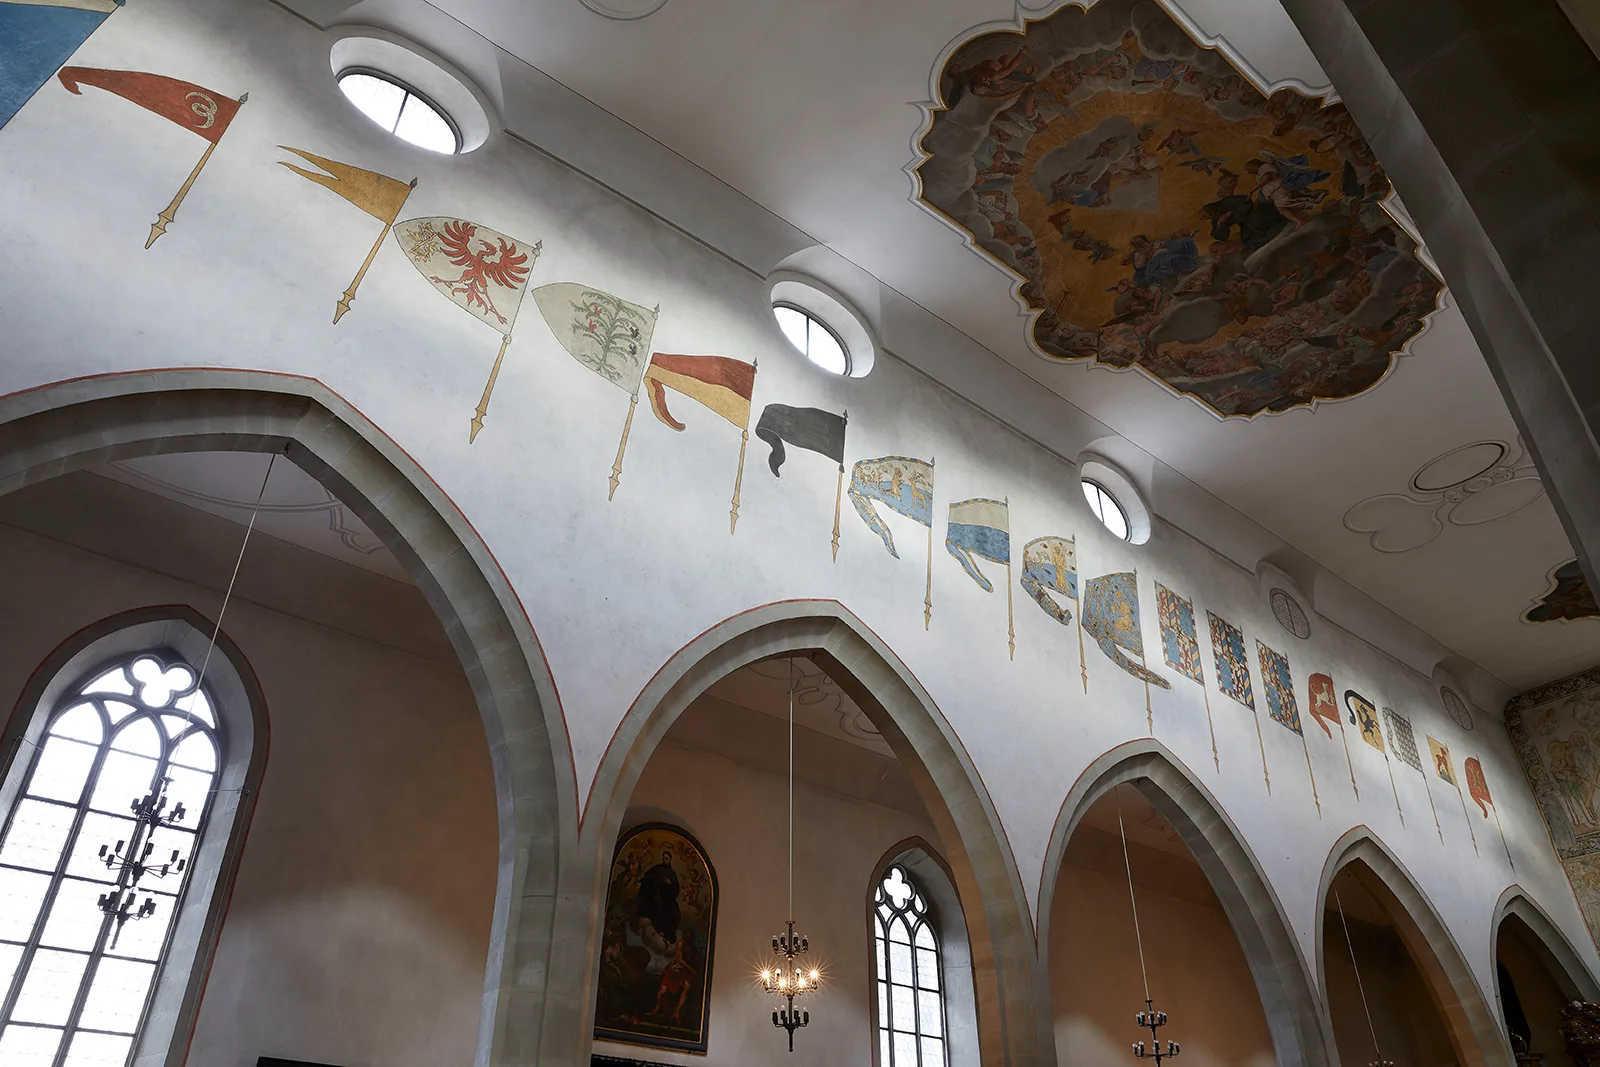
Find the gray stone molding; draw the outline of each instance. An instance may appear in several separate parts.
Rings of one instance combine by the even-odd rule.
[[[657,744],[687,706],[717,680],[733,670],[770,657],[807,653],[867,714],[910,775],[942,841],[969,931],[982,1064],[997,1067],[1056,1067],[1047,1006],[1035,983],[1033,937],[1020,877],[996,811],[967,753],[931,698],[893,653],[846,609],[832,600],[781,601],[747,611],[711,628],[672,657],[641,692],[617,730],[599,766],[583,823],[579,849],[586,866],[562,892],[555,960],[583,968],[582,1000],[574,1006],[586,1035],[591,1026],[606,871],[631,793]]]
[[[1350,864],[1360,864],[1370,876],[1362,882],[1384,906],[1429,988],[1445,1022],[1462,1067],[1513,1067],[1515,1060],[1498,1015],[1492,1010],[1464,955],[1427,897],[1401,863],[1366,826],[1357,826],[1346,832],[1332,847],[1320,879],[1317,900],[1324,911],[1334,877]],[[1319,909],[1316,928],[1318,974],[1325,979],[1324,923]]]
[[[1600,984],[1570,943],[1548,916],[1526,893],[1520,885],[1513,884],[1504,891],[1497,903],[1489,930],[1491,959],[1498,955],[1498,941],[1503,921],[1513,917],[1527,927],[1533,938],[1531,947],[1561,991],[1565,1000],[1600,1001]],[[1499,1004],[1499,986],[1496,982],[1497,1018],[1504,1018],[1504,1013]]]
[[[211,655],[204,684],[213,699],[221,757],[211,809],[190,860],[190,875],[179,901],[168,949],[153,986],[150,1005],[132,1058],[135,1067],[181,1067],[187,1055],[204,988],[228,906],[267,757],[270,733],[265,699],[247,658],[225,632],[216,632],[216,654]],[[32,749],[15,743],[24,738],[36,745],[51,714],[74,688],[130,654],[146,651],[174,655],[198,669],[211,642],[216,624],[189,606],[173,605],[129,610],[91,624],[63,640],[30,676],[0,734],[0,753],[11,754],[10,764],[0,763],[0,813],[11,807],[31,762]]]
[[[1037,986],[1047,996],[1049,977],[1050,917],[1058,876],[1068,844],[1086,810],[1120,783],[1132,783],[1169,822],[1203,870],[1230,922],[1254,978],[1280,1066],[1329,1067],[1338,1063],[1322,1004],[1287,916],[1256,858],[1216,800],[1165,746],[1153,738],[1119,744],[1084,769],[1062,804],[1045,857],[1038,906]]]
[[[557,895],[578,835],[575,775],[554,684],[526,614],[486,546],[447,496],[408,455],[338,395],[314,379],[263,372],[182,369],[95,376],[60,383],[0,398],[0,494],[95,463],[151,454],[208,450],[283,452],[337,496],[377,534],[403,565],[439,617],[461,662],[482,716],[493,769],[499,815],[499,871],[475,1067],[530,1067],[540,1062],[575,1063],[577,1037],[571,1013],[559,1010],[571,999],[581,962],[558,957]]]

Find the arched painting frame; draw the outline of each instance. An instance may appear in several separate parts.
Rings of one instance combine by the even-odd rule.
[[[707,1050],[718,891],[716,873],[700,843],[683,828],[667,823],[647,822],[625,831],[618,840],[609,876],[596,997],[594,1038],[661,1049],[704,1054]]]

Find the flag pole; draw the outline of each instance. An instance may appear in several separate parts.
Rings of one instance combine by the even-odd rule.
[[[356,275],[337,303],[333,321],[336,325],[345,313],[349,311],[358,288],[394,224],[394,219],[390,218],[385,224]],[[410,189],[415,190],[419,180],[414,177],[409,184]],[[395,210],[396,218],[405,203],[403,199]]]
[[[1473,844],[1475,855],[1482,856],[1476,844],[1475,835],[1465,804],[1464,794],[1462,794],[1458,781],[1456,787],[1458,794],[1458,799],[1461,803],[1463,814],[1469,829],[1469,836]]]
[[[1431,793],[1431,785],[1427,780],[1424,772],[1425,782],[1425,791],[1427,792],[1430,803],[1430,807],[1436,824],[1436,830],[1442,845],[1444,844],[1442,834],[1442,827],[1439,822],[1435,805]]]
[[[631,426],[638,400],[638,393],[637,389],[631,397],[628,410],[609,482],[608,502],[613,498],[619,484],[624,458],[624,454],[628,443]]]
[[[1347,758],[1347,767],[1349,771],[1352,788],[1357,802],[1359,802],[1359,789],[1353,771],[1353,762],[1351,758],[1345,721],[1342,715],[1340,717],[1341,737]]]
[[[841,458],[839,465],[836,492],[835,512],[832,541],[832,558],[836,564],[840,538],[840,520],[842,496],[842,488],[845,469]],[[848,409],[842,415],[847,428],[848,420]]]
[[[932,488],[930,485],[930,503],[929,510],[930,520],[928,526],[927,572],[925,594],[925,632],[931,628],[931,589],[933,530],[933,511]],[[930,470],[934,467],[935,459],[931,457],[929,462]]]
[[[1402,827],[1406,826],[1396,787],[1392,769],[1392,761],[1386,749],[1385,751],[1386,764],[1391,782],[1391,787],[1397,807],[1397,813],[1400,819]]]
[[[144,247],[148,250],[174,220],[178,209],[210,158],[216,147],[218,142],[212,140],[188,177],[167,207],[159,214],[156,222],[152,224],[150,235]],[[248,101],[249,93],[243,93],[236,102],[241,106]]]
[[[1252,712],[1258,736],[1258,744],[1260,751],[1267,793],[1271,796],[1270,774],[1265,753],[1264,744],[1259,717],[1259,712],[1253,707]]]
[[[1080,655],[1080,669],[1084,694],[1087,695],[1087,672],[1083,633],[1083,606],[1081,598],[1078,602],[1079,611],[1078,616],[1078,640]]]
[[[1502,839],[1503,849],[1504,847],[1513,874],[1515,874],[1515,865],[1503,832],[1498,813],[1498,807],[1491,801],[1489,806],[1494,811],[1497,828]]]
[[[1305,737],[1302,721],[1300,734],[1308,770],[1308,775],[1313,793],[1314,802],[1320,819],[1321,815],[1320,802],[1315,781],[1313,767],[1309,755],[1309,747]]]
[[[740,503],[740,495],[742,484],[742,476],[749,436],[747,428],[741,431],[741,442],[738,465],[730,512],[730,535],[735,531]]]
[[[469,445],[473,442],[483,427],[484,420],[503,360],[511,338],[509,333],[503,336],[503,340],[471,422],[471,428],[469,432]]]
[[[1007,576],[1006,583],[1008,614],[1008,647],[1010,660],[1014,662],[1015,639],[1012,581],[1012,572],[1010,558],[1009,497],[1005,497],[1005,504],[1007,511]]]
[[[1206,709],[1215,769],[1220,774],[1220,760],[1216,741],[1211,708],[1209,702],[1209,691],[1204,679],[1204,672],[1201,666],[1203,696]]]

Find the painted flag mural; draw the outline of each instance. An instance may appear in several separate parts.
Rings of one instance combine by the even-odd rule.
[[[543,243],[528,244],[486,226],[456,217],[419,217],[395,225],[395,238],[407,257],[428,282],[454,304],[501,334],[502,341],[471,423],[469,444],[480,432],[534,265]]]
[[[282,160],[279,164],[304,178],[328,189],[382,223],[383,227],[354,278],[337,303],[333,321],[336,325],[349,310],[360,284],[417,182],[406,182],[287,146],[278,146],[319,168],[316,172]]]
[[[974,498],[950,504],[947,526],[946,548],[975,582],[986,592],[993,592],[993,584],[980,570],[974,556],[1010,567],[1009,510],[1007,502],[984,498]]]
[[[1160,583],[1155,582],[1158,616],[1164,660],[1168,666],[1203,686],[1205,682],[1192,602],[1178,595]]]
[[[1381,753],[1388,755],[1376,707],[1371,701],[1352,690],[1346,690],[1345,701],[1350,713],[1350,722],[1358,727],[1362,740]]]
[[[578,363],[629,395],[629,406],[609,482],[608,500],[612,499],[619,485],[624,457],[660,307],[650,310],[599,289],[572,282],[557,282],[535,288],[531,294],[540,313],[559,343]]]
[[[1220,691],[1252,711],[1256,709],[1242,631],[1208,610],[1209,630]]]
[[[1214,767],[1220,772],[1220,760],[1209,702],[1209,692],[1205,681],[1193,605],[1192,601],[1177,594],[1160,583],[1155,582],[1158,616],[1164,659],[1167,665],[1201,685],[1213,751]]]
[[[1170,689],[1170,683],[1140,662],[1134,662],[1124,650],[1143,661],[1145,655],[1143,646],[1136,574],[1130,571],[1113,573],[1087,580],[1082,607],[1082,625],[1085,632],[1111,661],[1132,676],[1164,689]]]
[[[234,99],[192,83],[151,73],[72,66],[61,69],[58,76],[62,85],[71,93],[82,96],[82,86],[96,87],[129,101],[195,134],[208,142],[207,147],[169,204],[152,225],[144,248],[149,249],[175,219],[176,213],[248,96],[244,94]],[[0,1],[0,21],[8,5]]]
[[[0,0],[0,127],[4,127],[17,112],[62,66],[110,15],[122,6],[122,0]]]
[[[1480,807],[1483,817],[1487,819],[1494,804],[1479,759],[1469,756],[1464,762],[1464,768],[1469,794],[1475,803]]]
[[[1454,771],[1453,763],[1447,746],[1428,734],[1426,738],[1435,772],[1439,777],[1455,788],[1469,832],[1469,837],[1473,846],[1475,854],[1480,854],[1476,845],[1475,832],[1466,808],[1466,800]]]
[[[1348,738],[1337,704],[1335,687],[1330,675],[1319,673],[1309,675],[1308,684],[1309,701],[1308,710],[1313,719],[1329,738],[1333,737],[1330,724],[1339,726],[1341,740],[1347,759],[1347,767],[1355,797],[1359,802],[1359,790],[1353,771],[1353,760],[1350,754]]]
[[[1436,831],[1443,844],[1442,825],[1439,821],[1431,790],[1427,786],[1426,772],[1423,767],[1410,720],[1388,707],[1383,707],[1383,713],[1391,752],[1398,759],[1423,775],[1425,788],[1436,825]]]
[[[604,291],[572,282],[558,282],[537,287],[530,292],[540,313],[559,343],[576,361],[606,381],[635,397],[641,382],[659,312],[629,302]]]
[[[642,384],[648,395],[652,412],[659,422],[677,432],[685,430],[687,425],[677,420],[668,406],[668,390],[695,400],[726,420],[741,431],[740,453],[730,512],[730,534],[734,531],[737,522],[753,390],[757,365],[728,357],[701,355],[682,355],[654,353],[643,375]]]
[[[972,498],[950,504],[947,525],[946,549],[985,592],[993,592],[992,582],[983,574],[974,556],[1005,566],[1008,619],[1008,646],[1010,655],[1014,660],[1015,638],[1010,558],[1009,509],[1008,501],[985,498]]]
[[[868,528],[879,536],[890,555],[899,558],[892,532],[874,507],[876,502],[928,528],[928,553],[925,598],[925,630],[931,623],[932,526],[933,518],[934,462],[899,456],[886,456],[875,459],[857,461],[853,466],[848,494],[856,511]]]
[[[781,476],[781,468],[787,457],[785,444],[822,455],[834,461],[837,466],[836,494],[832,541],[833,560],[837,561],[844,468],[843,462],[848,418],[848,412],[839,415],[822,409],[769,403],[763,410],[754,432],[770,448],[769,467],[776,478]]]
[[[1294,693],[1289,663],[1285,656],[1257,640],[1258,657],[1263,683],[1263,691],[1270,718],[1298,735],[1304,735]]]
[[[1063,626],[1070,625],[1073,614],[1052,593],[1057,594],[1075,602],[1078,598],[1078,582],[1075,539],[1047,536],[1033,539],[1026,544],[1023,551],[1023,567],[1020,583],[1026,593],[1052,618]]]

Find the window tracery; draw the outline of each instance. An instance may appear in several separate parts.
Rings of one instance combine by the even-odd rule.
[[[0,834],[0,1064],[4,1067],[119,1067],[128,1062],[164,961],[195,846],[211,805],[222,754],[216,713],[193,668],[178,659],[141,651],[95,673],[52,709]]]
[[[941,954],[938,936],[929,912],[927,898],[902,865],[895,864],[887,870],[876,888],[873,915],[879,1056],[879,1067],[946,1067],[946,1016]]]

